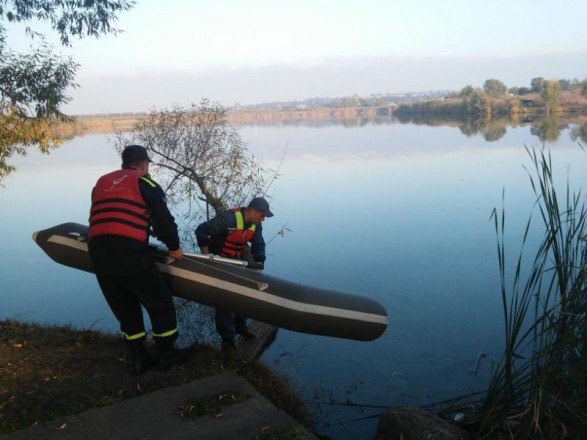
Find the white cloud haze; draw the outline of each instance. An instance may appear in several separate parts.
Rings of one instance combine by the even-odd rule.
[[[415,58],[375,57],[359,59],[333,59],[308,66],[299,66],[288,64],[233,68],[219,68],[205,72],[159,72],[80,78],[81,88],[72,91],[73,100],[65,109],[71,114],[140,111],[145,111],[177,104],[186,105],[206,97],[223,105],[248,104],[272,101],[299,100],[311,97],[337,97],[378,93],[394,93],[436,90],[458,90],[467,85],[481,86],[487,78],[498,78],[509,86],[529,86],[532,77],[580,79],[587,77],[585,62],[587,56],[586,52],[540,54],[510,57],[429,57]]]
[[[70,55],[81,64],[76,81],[81,87],[71,92],[74,99],[64,110],[70,113],[137,111],[199,101],[203,96],[226,105],[256,103],[266,101],[302,99],[317,96],[340,96],[448,89],[457,90],[468,84],[480,85],[488,78],[500,79],[510,86],[527,86],[533,77],[580,79],[587,77],[587,33],[585,29],[586,0],[491,0],[319,0],[169,0],[138,0],[135,7],[121,14],[115,26],[124,33],[74,41],[71,47],[59,47],[57,35],[44,23],[34,24],[34,29],[45,33],[64,55]],[[7,25],[9,46],[21,50],[30,44],[23,23]]]

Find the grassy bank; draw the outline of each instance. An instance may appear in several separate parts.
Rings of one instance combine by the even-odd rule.
[[[0,322],[0,433],[6,433],[41,422],[67,415],[75,414],[90,408],[104,406],[166,387],[180,384],[228,370],[233,371],[245,378],[276,405],[306,426],[310,426],[312,422],[302,401],[290,388],[286,382],[260,363],[244,361],[236,355],[226,355],[209,346],[201,345],[187,364],[163,372],[150,371],[139,377],[134,377],[129,373],[130,369],[122,357],[122,345],[118,336],[87,330],[78,330],[64,326],[43,326],[9,320]]]

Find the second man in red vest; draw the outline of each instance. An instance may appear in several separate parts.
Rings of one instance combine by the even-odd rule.
[[[265,244],[262,233],[262,223],[266,217],[273,217],[266,199],[259,197],[253,199],[246,208],[242,207],[231,209],[218,215],[212,219],[199,225],[195,231],[199,248],[203,254],[212,253],[224,257],[260,263],[264,263],[266,258],[265,251]],[[235,335],[240,334],[246,339],[255,338],[254,334],[248,330],[245,318],[237,315],[228,310],[217,308],[215,317],[216,321],[216,329],[222,340],[222,349],[230,349],[235,347]]]

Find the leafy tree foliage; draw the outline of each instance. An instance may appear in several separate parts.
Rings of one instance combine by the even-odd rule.
[[[467,99],[467,107],[468,113],[472,114],[481,115],[491,115],[491,103],[488,99],[483,89],[479,88],[475,88],[471,94]]]
[[[468,85],[461,89],[460,94],[461,97],[471,97],[474,93],[475,89],[470,85]]]
[[[62,44],[69,45],[72,37],[98,36],[118,32],[112,26],[118,12],[129,9],[135,2],[131,0],[94,0],[90,1],[74,0],[0,0],[0,181],[14,169],[6,160],[13,154],[25,154],[27,146],[36,145],[44,152],[58,145],[62,141],[51,133],[51,125],[57,120],[68,119],[59,108],[71,99],[65,94],[68,87],[75,87],[74,78],[79,65],[71,58],[57,56],[44,41],[44,36],[27,25],[26,32],[31,38],[40,42],[30,53],[17,53],[6,46],[6,29],[2,22],[29,23],[35,20],[49,22],[52,29],[58,33]]]
[[[544,78],[540,77],[536,77],[531,80],[531,91],[536,93],[540,93],[542,91],[544,80]]]
[[[547,111],[549,113],[556,110],[556,106],[559,95],[560,95],[561,89],[559,82],[555,80],[551,80],[547,81],[544,81],[542,90],[541,95],[544,98]]]
[[[48,21],[53,29],[59,33],[62,44],[69,45],[71,37],[98,36],[119,31],[111,26],[116,21],[118,12],[130,9],[135,4],[134,0],[5,0],[0,0],[0,20],[5,20],[9,22],[30,22],[31,20]],[[27,25],[26,31],[30,35],[41,36]],[[0,29],[4,28],[0,23]]]
[[[484,90],[488,95],[493,96],[500,96],[505,95],[507,89],[506,85],[502,82],[496,79],[487,79],[483,86]]]
[[[145,146],[153,162],[153,169],[158,181],[166,191],[169,201],[175,205],[176,212],[183,212],[182,218],[188,220],[185,227],[192,235],[196,222],[202,220],[202,213],[207,212],[208,204],[217,213],[230,207],[243,205],[255,196],[266,194],[267,186],[274,180],[266,178],[267,173],[260,161],[250,154],[235,128],[227,123],[225,109],[218,104],[211,104],[205,99],[199,104],[185,108],[177,106],[168,110],[154,111],[146,118],[137,123],[133,131],[126,133],[117,133],[114,146],[120,151],[128,144],[139,144]]]
[[[568,91],[570,88],[571,84],[571,80],[565,79],[560,79],[559,82],[559,86],[560,84],[561,91]]]

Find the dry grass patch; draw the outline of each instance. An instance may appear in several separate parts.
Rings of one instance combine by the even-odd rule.
[[[176,385],[229,370],[234,371],[246,378],[264,395],[276,405],[307,426],[310,422],[305,406],[284,380],[262,365],[255,362],[247,362],[233,354],[227,356],[210,346],[199,346],[189,362],[164,372],[150,370],[140,377],[131,376],[129,367],[122,357],[122,345],[118,336],[86,330],[78,330],[65,326],[43,326],[8,320],[0,322],[0,433],[5,433],[59,417],[78,413],[89,408],[103,406],[169,386]]]

